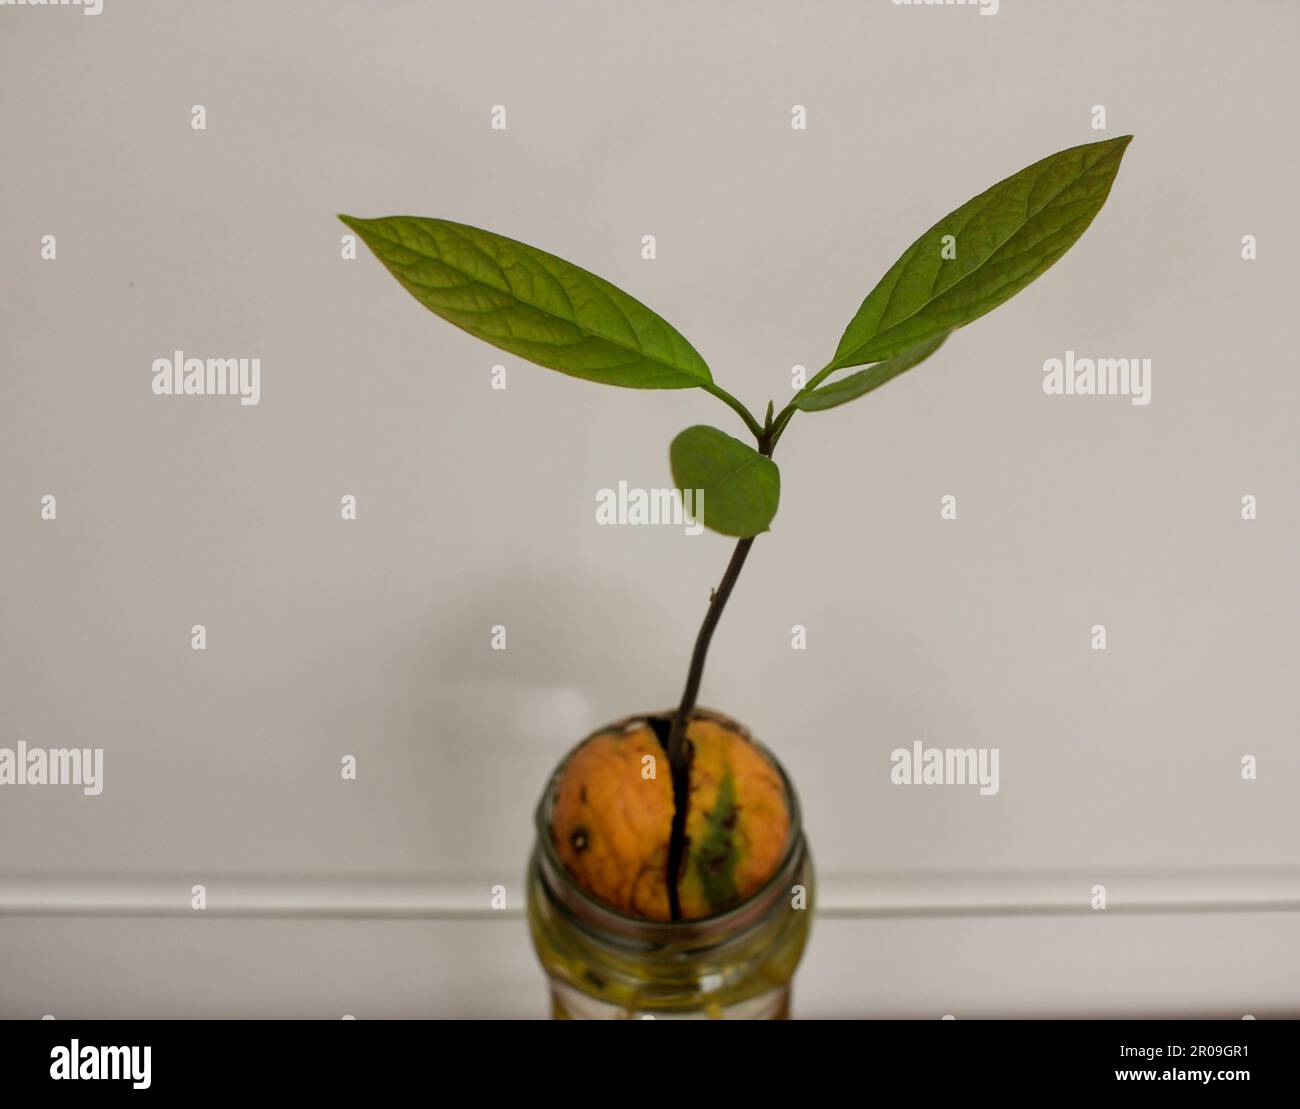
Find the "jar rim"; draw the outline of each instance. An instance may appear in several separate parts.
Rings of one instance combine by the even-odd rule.
[[[551,828],[551,811],[562,775],[574,753],[595,736],[656,718],[671,717],[672,712],[635,714],[595,730],[568,751],[548,779],[535,813],[537,849],[545,882],[579,925],[597,928],[602,939],[619,938],[632,944],[656,947],[688,941],[729,939],[762,922],[768,909],[784,894],[784,886],[801,870],[805,851],[799,797],[781,761],[743,725],[727,715],[707,708],[696,708],[691,718],[712,720],[738,732],[769,760],[781,778],[790,822],[782,860],[762,886],[744,900],[716,914],[687,920],[658,921],[624,912],[602,903],[582,887],[559,857]]]

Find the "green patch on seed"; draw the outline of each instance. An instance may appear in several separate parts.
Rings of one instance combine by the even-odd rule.
[[[720,783],[717,799],[707,818],[707,826],[702,842],[694,854],[695,866],[705,897],[714,911],[720,911],[735,903],[739,895],[735,880],[735,870],[739,855],[734,839],[734,833],[738,811],[733,774],[728,766]]]

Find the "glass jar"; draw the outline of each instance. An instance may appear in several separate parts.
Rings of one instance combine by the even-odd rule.
[[[647,920],[618,912],[598,902],[582,889],[560,860],[551,835],[553,805],[569,756],[562,761],[546,786],[536,812],[537,837],[528,872],[528,917],[534,945],[551,985],[552,1016],[558,1019],[785,1019],[789,1017],[791,982],[807,941],[813,908],[814,869],[802,829],[797,796],[780,762],[750,738],[781,774],[790,816],[790,830],[783,861],[763,888],[733,908],[711,917],[673,922]]]

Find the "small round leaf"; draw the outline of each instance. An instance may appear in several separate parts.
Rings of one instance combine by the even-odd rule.
[[[673,440],[670,450],[670,461],[676,487],[683,490],[696,490],[696,510],[706,527],[729,536],[750,537],[767,530],[778,509],[780,486],[779,470],[773,461],[745,443],[709,426],[699,425],[686,429]]]

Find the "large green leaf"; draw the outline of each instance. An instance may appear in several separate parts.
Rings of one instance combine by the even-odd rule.
[[[363,219],[342,215],[338,217],[360,237],[403,286],[428,309],[471,334],[513,354],[560,372],[600,383],[637,388],[685,388],[713,382],[708,367],[689,342],[657,314],[610,283],[554,255],[497,234],[445,220],[403,216]]]
[[[1056,262],[1083,233],[1106,200],[1130,136],[1074,147],[1051,155],[991,187],[939,221],[911,245],[866,298],[843,335],[830,368],[837,369],[881,361],[904,352],[941,333],[969,323],[1006,301]],[[945,236],[951,236],[956,257],[944,258]]]
[[[793,401],[795,408],[809,412],[830,409],[862,396],[923,361],[936,351],[947,338],[950,332],[942,332],[937,337],[929,339],[908,351],[809,392],[799,394]]]
[[[703,490],[702,511],[696,507],[704,525],[723,534],[739,537],[753,536],[768,529],[779,504],[780,476],[776,463],[748,445],[710,426],[698,425],[684,430],[673,440],[670,450],[670,463],[676,486],[683,490]]]

